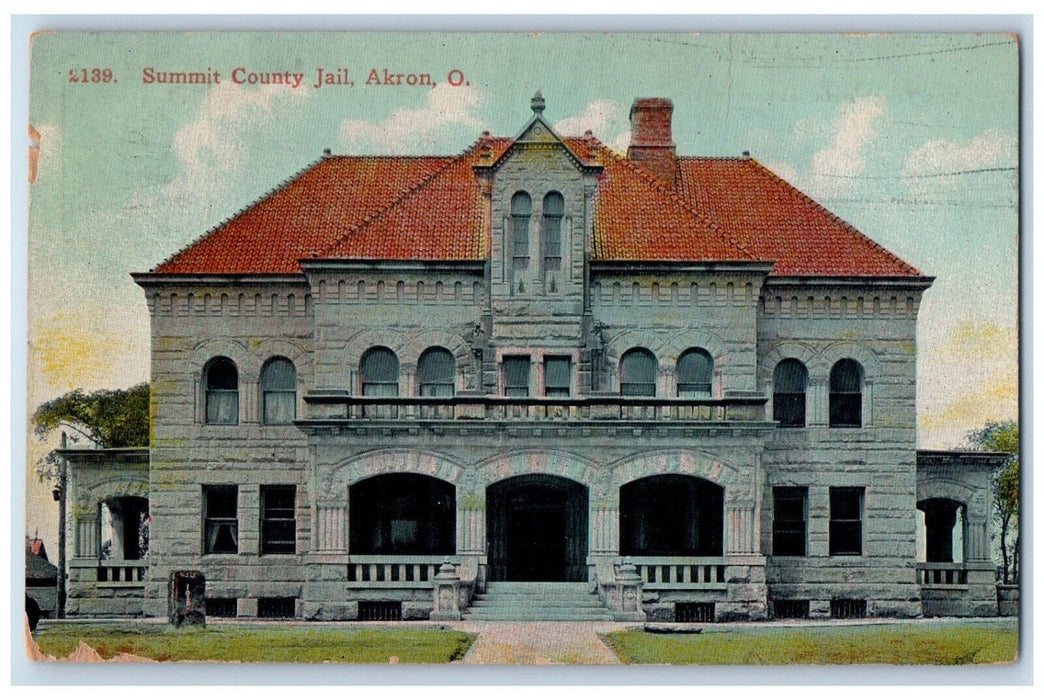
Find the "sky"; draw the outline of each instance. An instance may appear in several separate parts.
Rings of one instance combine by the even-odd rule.
[[[985,421],[1018,417],[1018,46],[1011,36],[995,34],[792,35],[784,34],[467,34],[199,33],[60,33],[37,35],[31,48],[30,121],[39,145],[30,193],[28,272],[28,409],[69,390],[126,387],[148,379],[149,329],[144,297],[129,273],[147,271],[321,157],[324,148],[343,154],[449,154],[462,152],[484,131],[514,137],[530,117],[529,100],[538,88],[546,100],[545,116],[561,135],[578,135],[589,129],[610,146],[627,148],[629,107],[636,97],[668,97],[674,101],[673,133],[679,155],[737,156],[746,151],[876,241],[936,280],[924,296],[918,323],[918,439],[920,448],[953,448]],[[27,534],[39,533],[55,553],[57,513],[49,490],[34,477],[33,462],[53,447],[28,437]],[[382,79],[389,74],[429,74],[434,87],[367,83],[372,69]],[[209,78],[204,84],[162,84],[147,78],[169,72],[197,72]],[[345,68],[352,85],[315,85],[319,68],[332,75]],[[249,84],[279,74],[301,84]]]

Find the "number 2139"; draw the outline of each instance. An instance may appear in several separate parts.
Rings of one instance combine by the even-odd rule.
[[[107,68],[106,69],[94,68],[92,69],[83,68],[79,69],[69,69],[68,74],[68,83],[112,83],[116,82],[112,70]]]

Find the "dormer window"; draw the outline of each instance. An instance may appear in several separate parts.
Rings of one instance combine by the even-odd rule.
[[[560,282],[560,274],[562,266],[562,238],[561,231],[564,212],[564,198],[559,192],[549,192],[543,199],[543,244],[545,291],[554,292],[556,287]]]
[[[516,273],[527,269],[529,264],[529,229],[532,210],[532,200],[529,194],[523,191],[519,191],[514,194],[511,201],[511,234],[512,268]],[[515,291],[522,291],[517,289],[517,282]]]

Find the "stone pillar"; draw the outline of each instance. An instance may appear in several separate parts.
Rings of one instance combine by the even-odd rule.
[[[75,551],[77,557],[96,557],[99,555],[98,546],[98,524],[96,519],[88,518],[81,518],[76,521],[76,544]]]
[[[634,564],[629,561],[625,561],[617,568],[614,579],[599,583],[603,599],[610,610],[614,620],[643,622],[647,619],[642,604],[642,581]]]
[[[327,503],[317,503],[316,549],[321,552],[347,552],[347,542],[346,531],[348,508],[343,502]]]
[[[818,378],[814,379],[810,379],[807,396],[806,409],[810,427],[820,427],[828,425],[829,415],[829,399],[826,383],[821,379]]]
[[[619,522],[620,516],[618,503],[603,504],[593,504],[590,513],[590,523],[589,550],[591,555],[605,555],[616,556],[619,552]]]
[[[470,595],[470,586],[461,582],[460,578],[454,566],[447,559],[441,566],[434,579],[434,607],[429,619],[440,621],[458,621],[462,619],[462,612],[467,606]]]
[[[726,504],[726,522],[725,541],[727,554],[750,554],[759,552],[759,544],[755,535],[755,509],[753,503]]]

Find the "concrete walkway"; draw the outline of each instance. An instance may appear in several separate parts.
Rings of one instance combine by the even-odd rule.
[[[612,622],[486,622],[471,621],[452,624],[453,628],[477,634],[478,638],[462,660],[462,664],[508,664],[531,665],[560,664],[570,665],[593,664],[620,664],[619,660],[597,635],[634,625]]]

